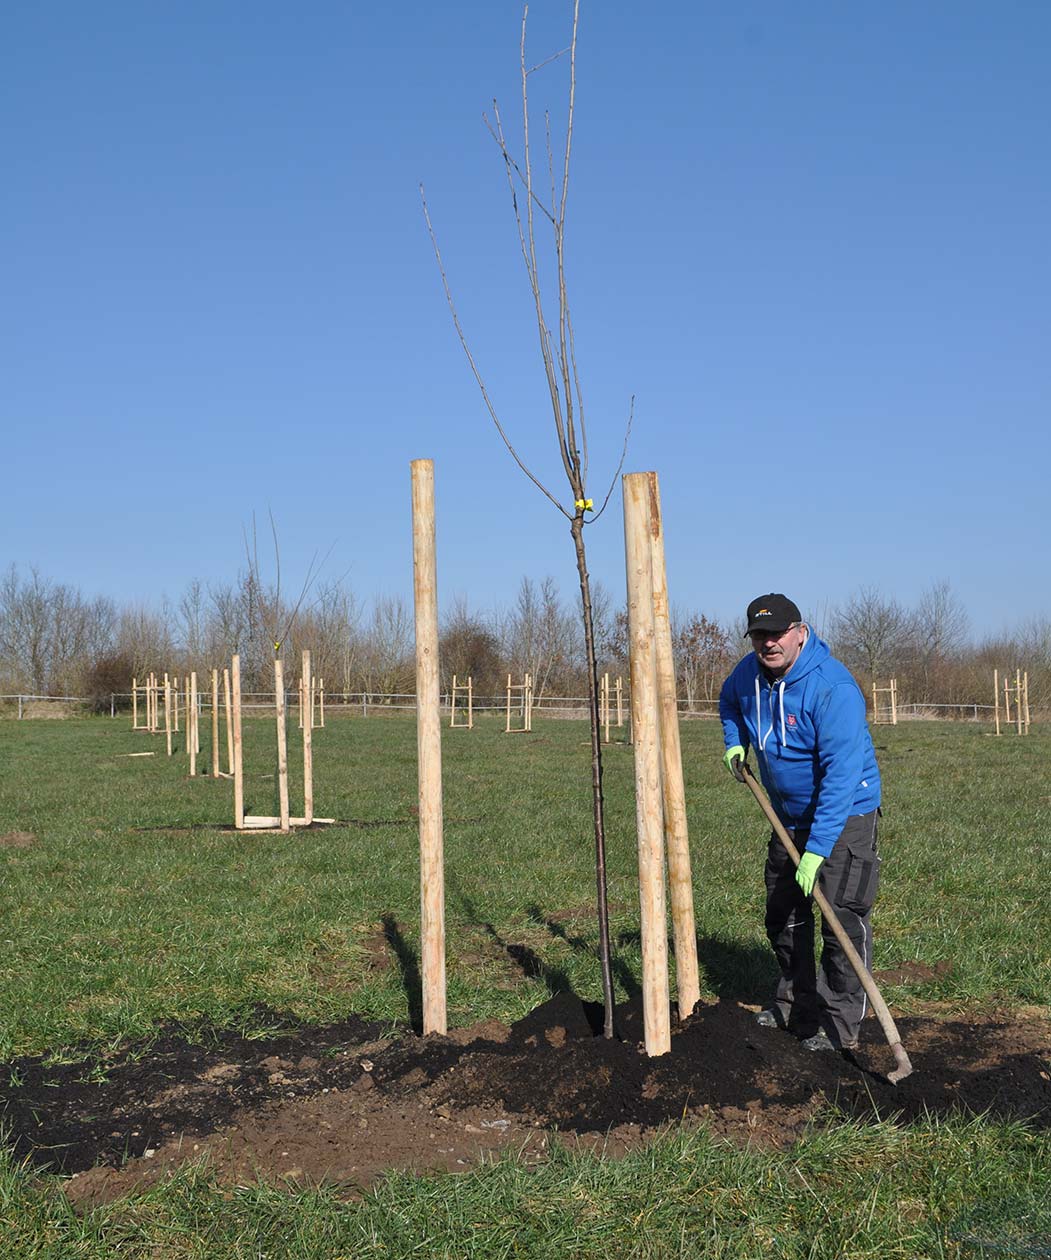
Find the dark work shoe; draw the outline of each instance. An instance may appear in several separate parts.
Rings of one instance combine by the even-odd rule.
[[[837,1048],[833,1042],[828,1036],[824,1029],[820,1029],[817,1033],[802,1040],[801,1044],[803,1048],[813,1052],[834,1050]]]
[[[816,1034],[801,1041],[803,1048],[812,1051],[841,1050],[850,1051],[856,1050],[859,1044],[857,1040],[837,1044],[828,1035],[824,1029],[820,1029]]]
[[[760,1011],[755,1018],[757,1024],[762,1027],[767,1028],[785,1028],[785,1021],[777,1008],[768,1008]]]

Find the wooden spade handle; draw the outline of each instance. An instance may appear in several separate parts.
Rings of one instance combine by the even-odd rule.
[[[892,1016],[874,980],[823,893],[815,882],[813,896],[825,920],[829,925],[857,975],[873,1007],[898,1066],[887,1078],[894,1083],[911,1073],[913,1069]],[[742,762],[744,779],[796,867],[800,861],[800,854],[747,762]]]

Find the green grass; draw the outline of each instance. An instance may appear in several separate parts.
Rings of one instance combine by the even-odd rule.
[[[262,1029],[264,1007],[323,1023],[354,1011],[395,1024],[409,1020],[410,1004],[399,968],[368,968],[368,945],[386,920],[398,923],[408,951],[419,947],[414,723],[407,718],[332,721],[314,740],[316,812],[357,823],[291,835],[237,836],[217,829],[232,819],[232,783],[187,777],[186,757],[164,758],[162,738],[132,733],[122,718],[4,723],[0,731],[0,831],[31,831],[34,847],[0,849],[0,1058],[139,1039],[171,1021]],[[536,1172],[509,1161],[453,1180],[394,1177],[360,1205],[257,1187],[228,1198],[198,1169],[139,1203],[117,1205],[81,1221],[70,1217],[49,1180],[7,1168],[0,1176],[0,1255],[101,1257],[119,1242],[133,1256],[669,1255],[968,1256],[1013,1218],[995,1205],[1049,1198],[1051,1159],[1044,1137],[976,1123],[900,1131],[891,1126],[834,1126],[786,1154],[742,1154],[702,1136],[675,1136],[620,1163],[564,1154]],[[991,738],[972,725],[914,723],[875,731],[884,781],[882,889],[875,914],[876,968],[947,962],[950,967],[928,984],[884,988],[893,1010],[935,998],[962,1009],[1047,1003],[1051,963],[1051,905],[1036,877],[1051,857],[1051,736]],[[443,735],[449,1023],[516,1018],[549,995],[545,982],[522,975],[502,946],[523,944],[584,998],[598,999],[587,736],[580,722],[538,722],[533,736],[506,736],[496,721]],[[762,929],[762,867],[767,829],[750,796],[721,767],[718,725],[699,721],[682,728],[703,992],[758,1001],[767,995],[773,967]],[[612,745],[606,759],[611,916],[621,994],[640,974],[631,749]],[[246,724],[247,807],[276,814],[272,726],[261,720]],[[553,930],[548,917],[568,909],[582,912]],[[209,762],[206,722],[200,765]],[[154,758],[120,757],[149,748]]]
[[[456,1177],[394,1174],[360,1202],[345,1203],[328,1190],[294,1193],[254,1183],[232,1191],[215,1184],[204,1165],[185,1167],[172,1181],[137,1199],[116,1202],[79,1219],[50,1183],[10,1167],[0,1168],[0,1237],[8,1260],[94,1260],[119,1254],[127,1260],[265,1260],[387,1260],[411,1256],[551,1260],[611,1256],[651,1260],[678,1257],[922,1260],[927,1257],[1046,1256],[1051,1250],[1051,1209],[1047,1194],[1051,1164],[1051,1141],[1017,1126],[995,1127],[960,1121],[900,1129],[891,1124],[859,1125],[847,1122],[816,1132],[789,1151],[759,1154],[737,1150],[703,1132],[668,1135],[618,1161],[556,1148],[550,1159],[533,1170],[510,1158]]]

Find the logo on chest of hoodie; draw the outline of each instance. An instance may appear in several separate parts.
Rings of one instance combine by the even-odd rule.
[[[796,715],[792,714],[787,714],[786,716],[787,726],[795,726],[797,723]]]

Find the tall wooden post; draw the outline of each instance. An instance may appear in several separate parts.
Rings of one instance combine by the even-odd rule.
[[[999,686],[998,670],[994,668],[994,710],[995,734],[998,738],[1001,734],[1000,725]]]
[[[165,718],[166,752],[168,757],[171,757],[173,752],[172,737],[171,704],[171,690],[169,676],[165,672],[164,679],[164,708]]]
[[[654,633],[664,813],[669,889],[674,932],[679,1017],[684,1020],[691,1014],[700,996],[690,856],[678,713],[676,680],[667,586],[661,505],[657,472],[648,472],[648,482],[652,563]]]
[[[233,752],[232,771],[234,782],[234,825],[236,829],[244,829],[243,756],[243,737],[242,724],[240,656],[236,654],[232,656],[231,671],[231,711],[233,738]]]
[[[191,671],[189,684],[187,688],[187,700],[188,708],[187,713],[186,736],[189,753],[189,772],[191,777],[196,776],[196,758],[199,750],[197,734],[197,676],[195,671]]]
[[[505,732],[511,732],[511,715],[512,693],[512,676],[509,672],[507,679],[506,720]]]
[[[441,771],[440,699],[433,460],[416,460],[411,463],[417,698],[418,796],[420,835],[421,917],[421,966],[423,990],[423,1032],[447,1032],[445,953],[442,780]]]
[[[132,681],[132,686],[133,730],[138,729],[138,691],[137,678],[133,676]]]
[[[618,728],[623,728],[623,693],[622,678],[618,675],[615,683],[617,715],[617,724]]]
[[[224,704],[224,711],[226,730],[228,765],[228,773],[233,774],[234,750],[230,673],[228,668],[224,667],[223,672]]]
[[[179,720],[179,711],[180,707],[179,700],[179,681],[178,676],[173,676],[172,682],[173,696],[173,707],[174,731],[177,735],[180,731]]]
[[[1022,699],[1021,670],[1016,668],[1015,683],[1015,701],[1017,733],[1020,737],[1023,733],[1023,712]]]
[[[468,676],[467,691],[468,715],[468,729],[473,729],[473,679],[471,675]]]
[[[525,682],[524,686],[525,694],[525,730],[531,732],[532,728],[533,692],[533,682],[532,677],[528,672],[525,676]]]
[[[306,719],[303,724],[303,771],[304,793],[304,819],[307,826],[312,825],[314,808],[313,799],[312,752],[313,707],[311,703]],[[304,693],[313,696],[313,680],[311,672],[311,652],[303,649],[302,656],[301,682]]]
[[[321,728],[325,727],[324,697],[325,693],[324,678],[319,678],[319,724]]]
[[[1005,673],[1003,684],[1005,711],[1005,721],[1008,726],[1012,721],[1011,715],[1009,683],[1007,674]]]
[[[1022,695],[1022,700],[1024,716],[1024,724],[1025,734],[1028,735],[1030,728],[1030,721],[1028,691],[1028,674],[1026,670],[1023,674],[1022,684],[1023,688]]]
[[[891,678],[891,721],[892,725],[897,725],[897,682],[896,678]]]
[[[211,672],[211,774],[213,778],[217,778],[220,772],[219,751],[219,703],[218,670],[214,667]]]
[[[286,702],[283,675],[283,663],[279,656],[274,659],[275,710],[277,734],[277,769],[279,801],[280,831],[285,832],[290,831],[286,714]]]
[[[640,898],[644,1031],[646,1053],[654,1057],[670,1051],[670,1007],[668,983],[666,907],[663,868],[663,822],[654,621],[648,478],[644,472],[623,477],[625,543],[628,599],[631,693],[634,745]]]

